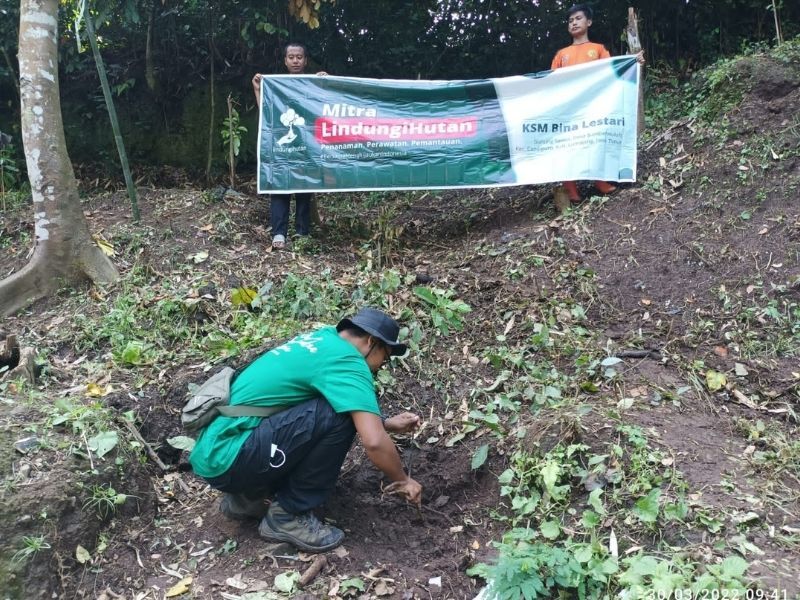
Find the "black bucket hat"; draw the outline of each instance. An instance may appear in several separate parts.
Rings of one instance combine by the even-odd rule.
[[[363,308],[352,317],[342,319],[337,325],[337,331],[341,331],[350,325],[355,325],[369,334],[380,340],[389,347],[391,356],[399,356],[404,355],[407,351],[407,346],[398,341],[400,327],[394,319],[382,311],[372,308]]]

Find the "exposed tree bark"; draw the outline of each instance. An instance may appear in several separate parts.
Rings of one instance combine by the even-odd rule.
[[[640,40],[638,28],[638,19],[633,7],[628,7],[628,22],[626,30],[627,41],[630,54],[637,54],[642,51],[643,46]],[[637,133],[640,137],[644,130],[644,90],[643,86],[644,70],[643,65],[640,69],[639,90],[637,112]]]
[[[72,166],[67,153],[60,104],[58,79],[57,32],[58,0],[22,0],[20,7],[19,53],[22,127],[22,137],[33,202],[35,229],[35,244],[33,256],[27,265],[0,283],[0,315],[9,315],[55,292],[61,287],[88,280],[100,283],[112,282],[119,278],[117,269],[93,242],[82,209]]]

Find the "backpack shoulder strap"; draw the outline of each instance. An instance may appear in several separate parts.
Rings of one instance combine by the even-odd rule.
[[[216,408],[219,414],[228,417],[242,417],[246,416],[253,417],[269,417],[288,408],[288,406],[281,405],[275,406],[262,406],[240,405],[218,405]]]

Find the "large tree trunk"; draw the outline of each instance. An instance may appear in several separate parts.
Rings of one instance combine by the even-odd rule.
[[[31,260],[23,269],[0,282],[0,315],[8,315],[65,286],[88,280],[100,283],[115,281],[119,277],[117,269],[93,242],[80,203],[77,185],[66,148],[60,104],[58,80],[57,33],[58,0],[22,0],[20,7],[19,56],[22,127],[22,135],[33,202],[35,229],[35,248]]]

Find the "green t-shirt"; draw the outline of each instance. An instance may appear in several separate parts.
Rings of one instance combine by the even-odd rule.
[[[381,415],[375,394],[372,374],[364,358],[350,342],[340,337],[334,327],[325,327],[315,331],[299,335],[288,342],[265,353],[245,368],[235,380],[231,389],[231,404],[265,406],[298,404],[322,396],[330,403],[335,412],[363,411]],[[250,433],[260,422],[260,417],[229,417],[219,416],[201,431],[190,457],[190,461],[195,473],[203,477],[215,477],[224,473],[232,464]]]

